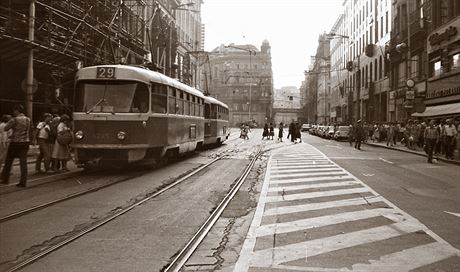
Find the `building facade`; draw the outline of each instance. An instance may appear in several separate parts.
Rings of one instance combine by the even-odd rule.
[[[425,111],[412,114],[412,116],[429,118],[434,117],[439,118],[456,117],[460,116],[460,1],[436,1],[426,1],[423,11],[427,19],[423,21],[429,30],[426,36],[427,39],[425,45],[427,49],[427,72],[428,76],[424,102],[426,106]]]
[[[209,69],[204,69],[206,82],[202,85],[207,86],[209,94],[227,104],[230,110],[230,121],[231,125],[238,125],[243,122],[253,121],[260,125],[271,121],[272,117],[273,81],[270,46],[268,41],[264,41],[261,46],[260,50],[256,47],[252,45],[239,45],[231,44],[227,46],[222,45],[214,49],[209,55]]]
[[[292,86],[287,86],[279,89],[275,89],[274,93],[273,106],[273,120],[276,125],[282,122],[285,124],[289,124],[293,121],[297,121],[302,115],[302,111],[300,91],[298,87]]]
[[[26,106],[28,115],[36,121],[46,112],[70,114],[73,110],[73,83],[75,72],[82,67],[101,64],[118,64],[143,65],[192,85],[198,80],[194,77],[197,60],[188,56],[187,51],[202,49],[202,28],[200,16],[201,1],[191,3],[177,0],[157,0],[153,1],[129,0],[106,1],[102,0],[89,1],[85,0],[47,1],[24,0],[22,1],[1,1],[0,9],[0,112],[11,112],[12,105],[19,102]]]

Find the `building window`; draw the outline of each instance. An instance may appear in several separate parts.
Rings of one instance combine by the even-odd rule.
[[[388,14],[388,10],[386,13],[386,17],[385,22],[386,20],[385,24],[386,30],[386,34],[388,34],[389,28]]]
[[[431,76],[440,76],[442,71],[441,60],[437,60],[439,61],[432,62],[430,66],[431,66]]]
[[[460,53],[456,53],[458,54],[453,55],[452,60],[452,69],[459,70],[460,68]]]

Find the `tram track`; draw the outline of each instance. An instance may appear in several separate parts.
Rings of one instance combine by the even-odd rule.
[[[257,151],[252,157],[250,162],[245,169],[233,186],[226,195],[223,199],[217,206],[206,220],[199,229],[189,241],[182,250],[179,251],[171,262],[161,272],[176,272],[180,271],[187,261],[207,235],[231,201],[235,196],[249,175],[255,164],[262,154],[268,150],[263,151],[263,146],[259,146]]]
[[[81,237],[95,230],[119,217],[140,205],[160,195],[185,181],[225,157],[222,155],[203,165],[183,176],[178,178],[174,181],[162,187],[140,199],[139,199],[127,206],[119,209],[110,215],[97,221],[82,229],[73,233],[64,239],[55,244],[43,249],[32,255],[16,262],[5,271],[10,272],[17,271],[27,266],[53,252],[71,243]]]
[[[141,176],[143,172],[135,174],[120,178],[112,182],[104,184],[81,191],[77,192],[46,202],[27,208],[14,212],[4,216],[0,217],[0,223],[8,222],[9,221],[40,210],[74,198],[98,191],[105,188],[112,186],[121,182],[127,181],[135,178]]]

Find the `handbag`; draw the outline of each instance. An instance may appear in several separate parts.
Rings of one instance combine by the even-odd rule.
[[[62,145],[69,145],[72,141],[73,139],[72,134],[70,130],[65,130],[59,133],[58,132],[57,138],[57,142]]]

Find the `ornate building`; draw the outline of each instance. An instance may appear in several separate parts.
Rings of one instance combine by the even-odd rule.
[[[226,46],[222,45],[214,49],[209,56],[209,69],[204,71],[206,74],[206,82],[202,86],[208,86],[207,90],[209,91],[210,95],[217,98],[228,105],[230,109],[230,121],[232,125],[238,125],[243,122],[253,121],[260,125],[272,120],[272,105],[273,81],[270,46],[268,41],[264,41],[261,46],[260,50],[256,47],[252,45],[237,45],[233,44]]]

